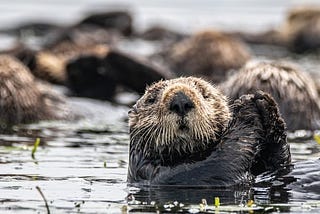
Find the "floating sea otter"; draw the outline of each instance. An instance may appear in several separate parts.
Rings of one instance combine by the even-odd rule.
[[[82,56],[70,61],[66,66],[67,72],[67,84],[74,94],[74,95],[102,99],[113,100],[117,87],[121,86],[132,91],[138,92],[139,94],[143,93],[146,85],[151,84],[162,79],[168,79],[172,77],[172,74],[165,69],[155,65],[142,58],[136,57],[112,49],[103,57],[99,57],[92,55]]]
[[[225,186],[248,182],[252,181],[253,176],[268,170],[276,170],[282,166],[290,163],[290,155],[289,146],[286,142],[285,124],[279,113],[276,103],[268,94],[261,92],[241,97],[229,105],[227,99],[220,91],[204,80],[192,77],[157,82],[150,86],[129,112],[130,141],[128,182],[132,184],[151,185],[198,185]]]
[[[320,7],[299,7],[297,8],[293,8],[288,14],[284,29],[281,32],[288,41],[289,48],[296,52],[300,53],[302,52],[319,49],[320,45]]]
[[[47,85],[42,84],[34,79],[34,77],[26,67],[16,59],[8,55],[0,55],[0,131],[7,130],[13,125],[21,123],[25,123],[36,122],[40,120],[59,119],[65,118],[67,114],[67,110],[65,102],[62,95],[55,94]]]
[[[89,55],[102,56],[106,55],[109,50],[108,46],[104,45],[78,45],[74,43],[70,42],[63,42],[50,49],[44,50],[39,52],[34,55],[34,62],[28,65],[35,76],[42,79],[55,83],[62,84],[66,83],[67,79],[66,68],[67,63],[72,59],[84,55]]]
[[[204,76],[215,82],[222,82],[228,75],[228,71],[232,69],[240,69],[250,58],[250,53],[247,47],[240,41],[232,37],[217,31],[204,31],[196,34],[190,38],[188,38],[174,45],[169,51],[167,55],[167,59],[171,69],[179,75],[186,76],[198,76],[202,77]]]
[[[315,130],[320,128],[320,110],[318,93],[315,85],[312,79],[308,74],[303,72],[295,65],[285,62],[250,62],[242,70],[231,77],[225,82],[220,84],[226,95],[232,99],[236,99],[243,94],[253,93],[259,89],[271,94],[279,106],[280,112],[286,122],[288,130],[296,130],[300,129]]]
[[[245,41],[250,43],[278,45],[286,47],[291,50],[298,53],[305,53],[303,52],[318,50],[320,47],[320,7],[318,6],[313,7],[307,6],[299,7],[293,8],[289,11],[287,15],[286,20],[281,27],[264,32],[255,34],[243,33],[238,33],[232,34],[241,37]]]

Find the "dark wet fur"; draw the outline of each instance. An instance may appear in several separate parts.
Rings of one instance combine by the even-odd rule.
[[[76,96],[81,96],[100,99],[113,100],[118,85],[124,86],[126,88],[139,93],[143,93],[146,86],[162,79],[167,79],[171,77],[170,74],[163,70],[144,61],[117,51],[112,50],[104,57],[99,57],[91,55],[81,56],[69,62],[67,66],[67,84],[68,86]]]
[[[289,146],[286,142],[285,124],[279,113],[277,106],[272,98],[266,93],[258,92],[253,95],[246,95],[235,101],[232,106],[233,110],[233,117],[225,131],[222,132],[219,140],[210,144],[203,154],[201,161],[198,155],[185,157],[178,154],[170,157],[174,162],[170,165],[163,165],[159,156],[154,154],[146,155],[143,148],[135,150],[134,142],[130,141],[130,151],[128,177],[128,182],[133,184],[146,185],[185,185],[192,186],[196,185],[211,186],[228,186],[251,182],[254,176],[262,172],[270,170],[272,171],[280,168],[284,165],[290,164],[291,160]],[[148,145],[153,144],[148,141]]]
[[[139,93],[143,93],[146,86],[158,81],[162,79],[168,79],[172,77],[171,73],[163,69],[153,65],[149,63],[145,60],[139,59],[135,57],[116,51],[110,51],[110,53],[105,57],[104,62],[104,66],[109,67],[113,77],[119,82],[119,84],[123,85],[130,89]]]
[[[115,94],[116,87],[116,83],[107,68],[103,65],[102,60],[95,56],[81,56],[74,60],[69,62],[67,66],[67,85],[72,91],[73,95],[93,98],[105,100],[112,100]]]

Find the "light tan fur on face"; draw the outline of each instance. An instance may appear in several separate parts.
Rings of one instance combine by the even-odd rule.
[[[129,123],[131,134],[131,140],[137,141],[136,148],[142,142],[155,144],[155,148],[166,146],[171,149],[175,149],[179,151],[192,151],[194,147],[203,146],[210,141],[216,141],[216,134],[222,131],[230,119],[230,112],[227,103],[227,98],[221,94],[219,90],[200,78],[188,77],[190,78],[181,78],[158,82],[149,87],[133,108],[129,113]],[[170,102],[177,92],[182,92],[193,101],[195,108],[191,109],[184,118],[169,110]],[[188,128],[181,130],[179,124],[182,120]],[[194,145],[196,142],[204,145]],[[174,142],[178,142],[178,145]]]

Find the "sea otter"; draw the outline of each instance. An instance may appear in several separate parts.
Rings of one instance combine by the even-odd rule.
[[[288,47],[292,50],[298,53],[302,53],[307,51],[311,51],[318,50],[320,46],[320,7],[318,6],[316,7],[299,7],[291,9],[288,14],[286,22],[281,32],[281,33],[288,43]]]
[[[15,58],[8,55],[0,55],[0,132],[7,130],[13,125],[24,123],[36,122],[40,120],[59,119],[65,118],[68,113],[65,101],[62,95],[59,95],[53,92],[48,86],[37,81],[25,66]]]
[[[181,76],[191,76],[205,77],[214,82],[222,82],[228,75],[229,70],[241,68],[250,58],[250,51],[242,42],[232,37],[217,31],[210,30],[200,32],[191,37],[184,40],[172,46],[166,55],[167,61],[174,72]]]
[[[119,86],[126,90],[134,91],[140,94],[143,93],[146,85],[162,79],[168,79],[172,78],[171,73],[165,69],[150,62],[144,59],[111,49],[105,57],[99,57],[92,55],[81,56],[70,61],[66,66],[67,72],[67,85],[74,95],[88,97],[98,99],[104,99],[113,101]]]
[[[243,40],[249,43],[264,44],[283,46],[294,52],[299,53],[305,53],[305,52],[318,50],[320,47],[320,6],[304,6],[302,7],[295,7],[288,11],[285,22],[280,26],[278,28],[269,30],[265,32],[250,34],[252,33],[245,33],[241,32],[235,33],[231,33],[231,35],[239,37]]]
[[[271,94],[278,104],[281,113],[287,125],[288,130],[297,130],[301,129],[312,130],[320,129],[320,113],[319,98],[315,84],[310,76],[299,69],[296,65],[286,62],[275,61],[267,62],[257,62],[251,61],[242,69],[231,77],[226,82],[221,83],[221,87],[226,95],[232,99],[236,99],[243,94],[253,93],[257,90],[262,90]]]
[[[267,170],[276,170],[282,166],[289,164],[291,160],[289,146],[286,141],[285,124],[279,113],[276,103],[268,94],[261,92],[243,96],[229,104],[227,98],[216,88],[209,83],[199,78],[188,77],[157,82],[146,89],[145,94],[140,98],[129,112],[130,143],[129,154],[128,181],[131,185],[151,185],[228,186],[250,182],[254,176]]]
[[[67,80],[66,67],[67,63],[71,60],[80,56],[93,55],[99,57],[105,56],[109,52],[109,47],[106,45],[96,45],[88,44],[79,45],[73,42],[64,41],[60,43],[53,47],[49,48],[36,52],[35,51],[32,53],[25,50],[21,51],[17,51],[13,54],[18,58],[26,64],[34,75],[39,78],[55,84],[65,84]]]

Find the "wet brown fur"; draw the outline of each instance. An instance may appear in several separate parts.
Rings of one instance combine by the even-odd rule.
[[[26,67],[16,59],[8,55],[0,55],[0,118],[1,130],[9,128],[13,125],[21,123],[26,123],[35,122],[40,120],[61,119],[65,116],[64,108],[65,104],[63,97],[54,93],[48,86],[36,81],[30,72],[27,67]]]
[[[240,41],[232,37],[217,31],[204,31],[196,34],[192,37],[184,40],[174,45],[169,54],[169,61],[173,70],[180,75],[191,75],[208,77],[215,82],[219,82],[225,79],[227,75],[227,71],[231,69],[237,69],[243,66],[250,57],[250,53],[247,47]]]

